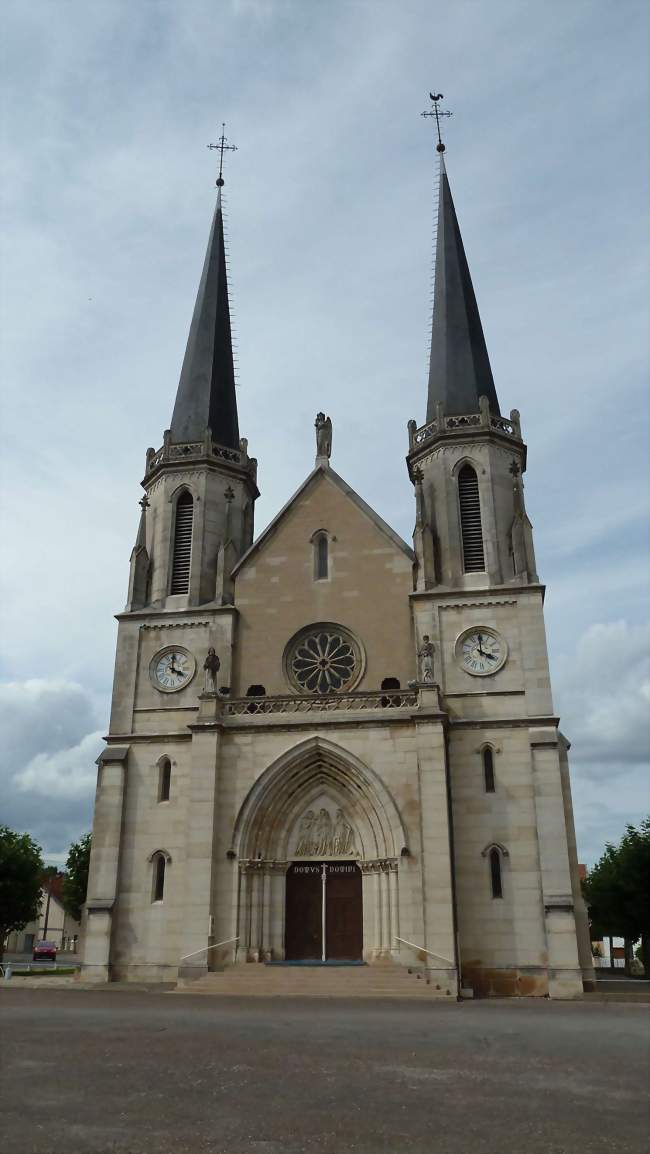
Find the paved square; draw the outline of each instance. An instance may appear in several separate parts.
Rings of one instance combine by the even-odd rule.
[[[17,981],[0,990],[2,1029],[2,1106],[5,1149],[16,1154],[49,1154],[67,1149],[79,1154],[602,1154],[646,1151],[649,1007],[642,1005],[559,1003],[523,1001],[442,1004],[295,999],[242,1000],[125,990],[20,989]]]

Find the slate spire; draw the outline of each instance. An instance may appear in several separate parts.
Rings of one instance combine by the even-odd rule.
[[[499,416],[499,406],[481,322],[441,149],[440,174],[433,316],[428,392],[427,421],[435,419],[437,402],[441,402],[446,415],[477,413],[479,409],[479,396],[487,396],[491,413]]]
[[[221,196],[220,186],[194,310],[171,423],[171,440],[175,443],[203,440],[207,428],[211,429],[214,442],[236,450],[239,446],[239,434],[231,333]]]

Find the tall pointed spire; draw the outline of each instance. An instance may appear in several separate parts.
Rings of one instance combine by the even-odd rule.
[[[477,304],[444,162],[443,145],[437,148],[440,154],[440,172],[433,317],[428,392],[427,421],[435,419],[437,402],[441,402],[447,416],[479,412],[479,396],[487,396],[491,413],[499,415],[499,405]]]
[[[229,148],[222,133],[219,147],[221,154],[217,200],[202,273],[197,295],[171,423],[171,441],[177,443],[203,440],[207,427],[211,430],[214,441],[223,446],[235,449],[239,447],[239,435],[231,331],[221,196],[223,151]]]

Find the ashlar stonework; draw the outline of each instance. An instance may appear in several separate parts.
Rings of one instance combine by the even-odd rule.
[[[99,764],[85,930],[84,976],[93,980],[190,981],[217,967],[288,961],[350,961],[427,969],[433,994],[448,997],[469,986],[475,993],[575,997],[593,977],[586,916],[579,885],[566,742],[553,710],[540,585],[522,487],[527,458],[518,412],[501,417],[493,384],[488,398],[481,391],[487,353],[480,345],[481,378],[473,376],[473,342],[484,341],[448,183],[442,175],[428,420],[409,423],[408,468],[415,495],[413,548],[404,542],[332,467],[332,420],[317,414],[315,467],[263,534],[253,538],[258,465],[238,433],[220,200],[215,214],[172,423],[159,450],[147,449],[140,523],[131,561],[126,610],[118,615],[119,625],[110,730]]]

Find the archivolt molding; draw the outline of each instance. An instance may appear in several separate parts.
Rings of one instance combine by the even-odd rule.
[[[168,503],[175,504],[182,494],[184,490],[189,492],[194,502],[200,502],[201,498],[196,486],[196,477],[192,474],[185,474],[180,476],[174,475],[173,480],[178,482],[169,494],[167,498]]]
[[[240,809],[234,828],[232,846],[240,859],[252,864],[257,860],[285,862],[288,858],[288,841],[297,821],[324,792],[340,803],[354,826],[358,839],[357,856],[365,860],[395,859],[401,848],[408,841],[399,811],[389,791],[376,773],[347,750],[319,736],[315,735],[285,753],[266,769],[251,788]]]
[[[503,858],[507,858],[510,856],[507,848],[500,843],[496,842],[489,842],[481,852],[481,856],[487,857],[492,850],[496,849]]]
[[[162,848],[157,848],[148,856],[147,860],[149,863],[153,862],[156,857],[160,856],[164,857],[165,861],[168,865],[172,863],[172,858],[169,852]]]

